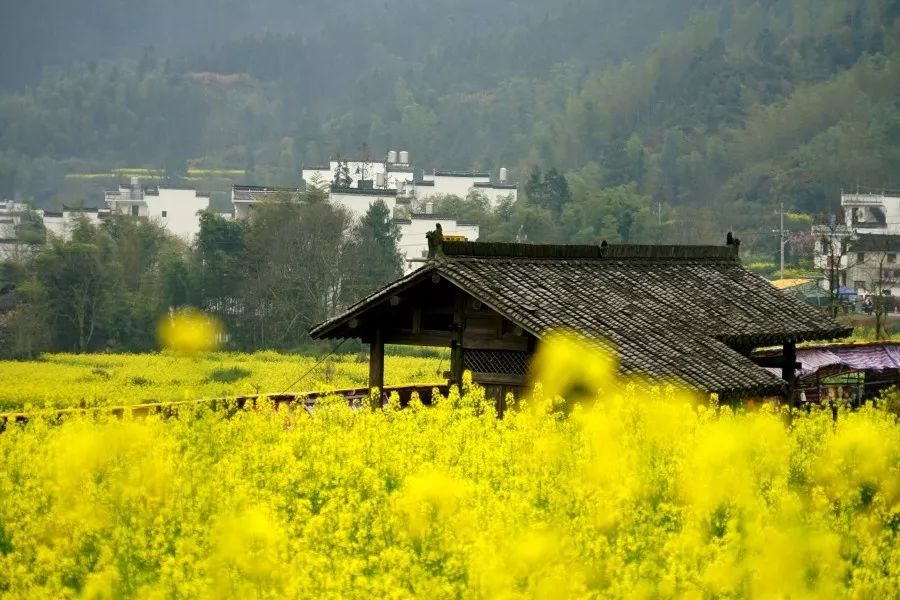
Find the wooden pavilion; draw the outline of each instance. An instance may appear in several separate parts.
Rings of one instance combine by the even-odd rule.
[[[844,338],[851,330],[802,302],[774,288],[768,281],[741,266],[737,244],[716,246],[582,245],[540,245],[446,241],[435,231],[430,236],[430,258],[423,267],[390,284],[311,330],[316,339],[358,338],[370,345],[369,386],[384,388],[384,344],[450,347],[449,383],[459,383],[465,369],[494,396],[502,399],[507,391],[518,392],[525,384],[531,356],[545,334],[560,327],[573,330],[589,342],[618,351],[621,371],[666,380],[676,380],[697,389],[727,396],[787,394],[796,368],[795,346],[798,342]],[[752,359],[754,348],[778,345],[783,350],[777,355]],[[781,379],[763,367],[780,367]]]

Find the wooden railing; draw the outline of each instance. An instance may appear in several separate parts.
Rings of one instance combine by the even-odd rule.
[[[215,407],[255,408],[261,399],[270,402],[276,410],[282,407],[294,406],[312,410],[319,398],[336,396],[341,397],[351,406],[358,407],[363,406],[370,395],[369,387],[361,387],[322,391],[311,391],[291,393],[263,394],[181,401],[146,403],[130,405],[106,406],[40,410],[36,411],[0,413],[0,432],[4,431],[10,424],[23,424],[33,419],[46,418],[60,422],[69,416],[112,414],[120,418],[127,415],[134,417],[145,417],[152,414],[171,416],[177,414],[179,409],[201,406]],[[445,382],[431,384],[412,384],[396,386],[386,386],[382,392],[382,403],[386,403],[392,393],[397,392],[402,407],[407,406],[413,394],[417,393],[423,405],[431,405],[433,390],[437,389],[443,396],[449,392],[449,385]]]

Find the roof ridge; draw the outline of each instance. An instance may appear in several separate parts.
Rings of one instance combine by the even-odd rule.
[[[443,253],[449,257],[556,259],[605,259],[695,260],[704,259],[738,261],[737,246],[691,245],[649,245],[627,244],[591,245],[542,244],[487,242],[462,242],[445,240],[442,244]]]

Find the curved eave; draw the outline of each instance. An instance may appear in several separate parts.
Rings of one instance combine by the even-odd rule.
[[[342,313],[317,325],[309,330],[310,336],[314,339],[338,339],[358,337],[356,336],[332,335],[335,329],[346,325],[351,319],[355,318],[384,301],[388,301],[391,296],[417,283],[422,279],[436,271],[434,265],[427,265],[362,299],[349,307]]]
[[[741,347],[758,347],[776,345],[788,343],[799,343],[813,341],[823,341],[841,339],[849,336],[853,332],[853,327],[841,327],[833,329],[799,331],[782,333],[762,334],[721,334],[714,337],[730,346]]]

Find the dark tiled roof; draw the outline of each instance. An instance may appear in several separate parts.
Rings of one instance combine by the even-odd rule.
[[[436,221],[454,221],[458,223],[478,224],[467,221],[462,221],[449,214],[409,212],[409,218],[416,220],[428,220],[432,219]]]
[[[506,189],[513,190],[517,189],[517,184],[503,183],[479,182],[474,183],[474,187],[479,188]]]
[[[853,252],[896,252],[900,251],[900,235],[859,234],[848,242],[848,249]]]
[[[394,189],[364,188],[348,187],[345,188],[336,187],[332,185],[330,190],[334,193],[341,194],[356,195],[379,196],[389,197],[392,196],[396,196],[398,190]]]
[[[294,194],[298,192],[297,188],[287,187],[274,187],[247,185],[236,185],[232,185],[233,201],[238,202],[258,202],[263,200],[269,195],[289,193]]]
[[[421,181],[416,181],[415,184],[417,186],[421,186],[432,187],[435,185],[434,181],[429,181],[423,180]]]
[[[489,177],[491,174],[484,172],[460,171],[434,171],[434,176],[455,177],[465,177],[472,178],[476,177],[480,178]]]
[[[743,391],[770,393],[781,388],[785,383],[732,348],[845,337],[850,330],[789,295],[780,292],[761,277],[743,268],[733,247],[699,246],[563,246],[444,242],[444,255],[348,309],[345,313],[315,327],[311,333],[318,338],[339,337],[344,322],[436,272],[539,338],[555,328],[570,328],[592,344],[617,350],[623,372],[677,379],[693,387],[716,392]]]

